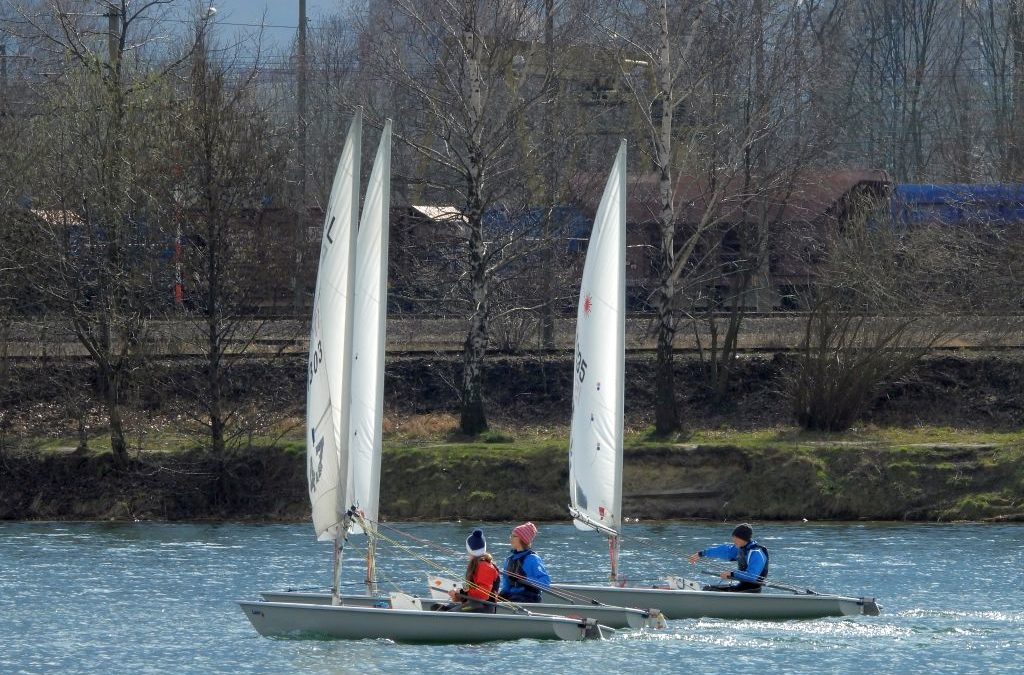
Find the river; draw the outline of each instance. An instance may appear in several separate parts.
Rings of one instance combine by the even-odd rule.
[[[345,642],[267,639],[257,635],[234,601],[255,598],[259,590],[324,587],[329,575],[330,545],[315,542],[309,525],[26,523],[0,523],[0,673],[249,673],[390,673],[408,671],[462,671],[574,673],[656,672],[844,672],[969,673],[1024,672],[1024,524],[982,525],[757,523],[756,538],[771,549],[773,579],[843,594],[877,596],[882,616],[783,622],[696,620],[671,621],[667,630],[646,634],[620,634],[607,641],[578,643],[520,641],[467,646],[398,645],[383,641]],[[638,582],[695,571],[683,561],[684,553],[729,539],[729,523],[629,524],[620,559],[620,572]],[[423,590],[424,557],[458,570],[465,562],[427,542],[461,550],[472,523],[394,524],[397,529],[418,538],[405,550],[383,542],[377,559],[383,589]],[[571,525],[542,523],[535,545],[556,580],[599,581],[606,572],[606,549],[600,536],[577,532]],[[484,524],[492,552],[505,553],[509,524]],[[362,568],[354,551],[344,570],[351,592],[361,592]]]

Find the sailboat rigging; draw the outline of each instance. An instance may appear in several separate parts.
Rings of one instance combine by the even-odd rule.
[[[417,599],[395,593],[388,603],[375,596],[342,597],[339,591],[343,546],[348,533],[364,532],[374,541],[379,497],[388,239],[387,226],[389,209],[391,122],[385,124],[369,182],[363,216],[356,229],[362,119],[358,112],[351,124],[328,201],[314,302],[308,361],[307,400],[307,470],[314,528],[318,539],[334,542],[331,595],[309,599],[287,592],[262,601],[238,602],[249,620],[261,635],[326,636],[345,639],[381,638],[420,642],[473,642],[524,638],[576,640],[604,637],[604,630],[594,619],[527,613],[485,615],[427,611]],[[373,553],[368,554],[367,581],[373,581]]]
[[[616,581],[621,511],[621,479],[623,448],[625,263],[626,163],[626,143],[622,140],[597,211],[584,265],[578,304],[573,379],[573,403],[570,436],[570,513],[578,530],[599,530],[609,538],[610,579]]]
[[[879,610],[873,598],[858,598],[821,594],[778,594],[718,593],[690,589],[700,584],[643,588],[621,586],[617,569],[622,520],[625,277],[626,229],[626,144],[622,141],[598,208],[584,266],[577,315],[572,418],[570,436],[570,514],[578,530],[597,530],[609,538],[611,586],[556,584],[544,596],[545,602],[560,602],[560,592],[625,607],[657,607],[668,619],[708,617],[729,618],[810,618],[856,614],[877,615]]]

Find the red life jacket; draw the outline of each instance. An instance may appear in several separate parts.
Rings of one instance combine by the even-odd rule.
[[[474,578],[469,580],[471,583],[465,593],[468,597],[476,600],[493,601],[500,582],[500,573],[496,566],[491,562],[487,561],[480,561],[475,571]]]

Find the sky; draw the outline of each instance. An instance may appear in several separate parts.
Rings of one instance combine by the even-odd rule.
[[[236,36],[240,38],[252,37],[258,33],[261,22],[266,25],[263,31],[264,49],[272,52],[286,50],[295,36],[298,24],[299,0],[208,0],[217,11],[214,19],[221,29],[221,34]],[[336,13],[351,5],[354,0],[307,0],[307,18],[312,24],[320,15]],[[191,6],[190,2],[181,1],[183,6]]]

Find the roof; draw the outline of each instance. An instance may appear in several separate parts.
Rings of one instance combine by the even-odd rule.
[[[51,225],[63,226],[68,225],[76,226],[83,225],[84,222],[79,214],[70,210],[58,210],[38,209],[34,208],[28,210],[32,215],[39,220]]]
[[[449,222],[458,220],[466,223],[466,219],[462,212],[455,206],[441,205],[412,205],[410,208],[431,220]]]

